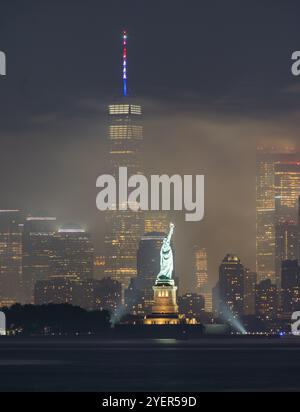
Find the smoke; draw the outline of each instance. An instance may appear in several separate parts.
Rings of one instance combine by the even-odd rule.
[[[129,313],[125,306],[123,305],[119,305],[116,309],[111,315],[110,322],[112,327],[113,327],[118,323],[119,323],[122,318]]]
[[[242,334],[246,334],[247,332],[245,328],[241,322],[238,318],[230,309],[224,302],[220,302],[219,307],[220,318],[228,324],[238,332]]]

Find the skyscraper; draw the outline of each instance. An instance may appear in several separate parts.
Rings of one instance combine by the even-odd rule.
[[[298,220],[298,209],[300,189],[300,154],[295,153],[283,157],[275,163],[275,234],[276,256],[276,283],[278,287],[280,286],[281,274],[281,262],[284,260],[298,260],[298,237],[299,233]]]
[[[272,284],[270,279],[265,279],[259,283],[256,287],[256,314],[260,319],[265,320],[273,320],[277,318],[278,312],[278,305],[279,299],[278,290],[276,285]]]
[[[208,312],[212,312],[212,292],[209,287],[208,278],[208,263],[207,250],[198,246],[194,246],[193,251],[193,259],[194,275],[196,288],[196,292],[204,297],[205,301],[205,310]]]
[[[283,155],[276,161],[275,168],[275,199],[276,217],[277,221],[292,221],[296,223],[298,219],[298,203],[300,192],[300,153],[292,153],[288,155]]]
[[[257,231],[256,236],[256,270],[259,280],[270,279],[274,282],[275,278],[275,200],[275,153],[259,147],[257,151],[256,172],[256,227]]]
[[[21,291],[22,259],[22,232],[23,228],[21,212],[18,210],[0,210],[0,300],[15,302],[22,300]]]
[[[24,301],[28,303],[33,303],[34,295],[34,287],[36,282],[40,280],[47,280],[50,274],[50,264],[53,253],[53,241],[56,228],[56,217],[33,217],[31,216],[26,218],[24,226],[22,242],[23,242],[23,271],[22,278]]]
[[[257,251],[256,255],[258,280],[270,279],[280,287],[281,267],[281,259],[286,255],[293,256],[293,231],[292,226],[297,224],[297,206],[300,189],[300,160],[299,155],[294,148],[258,148],[257,155],[256,194],[256,210],[257,230],[256,241]]]
[[[99,280],[104,278],[105,260],[105,256],[99,255],[94,257],[94,279],[95,279]]]
[[[53,234],[51,255],[50,260],[50,267],[46,269],[49,274],[48,278],[36,281],[34,287],[34,298],[35,304],[62,303],[67,303],[87,309],[93,309],[95,300],[94,293],[93,269],[94,267],[94,249],[89,234],[83,229],[76,225],[71,224],[63,227]]]
[[[69,225],[59,229],[57,233],[54,235],[53,244],[53,255],[51,261],[50,278],[57,278],[77,280],[80,281],[93,278],[94,256],[94,248],[89,234],[83,229],[76,225]]]
[[[293,221],[281,221],[276,224],[276,269],[277,279],[281,274],[282,262],[289,260],[298,260],[298,241],[299,233],[298,225]],[[277,280],[276,284],[279,286],[280,282]]]
[[[241,263],[240,259],[236,256],[230,254],[226,255],[221,264],[219,270],[219,294],[220,300],[219,309],[219,313],[226,316],[231,315],[238,316],[242,316],[244,312],[244,283],[245,271],[244,267]]]
[[[201,295],[194,293],[187,293],[179,297],[178,296],[178,301],[179,311],[180,315],[184,315],[186,319],[190,319],[190,320],[194,319],[198,321],[198,323],[201,319],[201,316],[205,310],[205,306],[204,297]]]
[[[300,268],[297,260],[287,260],[282,262],[281,288],[282,290],[281,299],[283,314],[290,317],[293,312],[300,309]]]
[[[167,233],[169,229],[169,223],[168,216],[166,212],[152,211],[145,211],[144,214],[144,232],[145,234],[154,232],[158,232]]]
[[[245,270],[244,283],[244,315],[248,316],[251,315],[255,315],[255,295],[256,291],[257,275],[256,273],[252,272],[248,269]]]
[[[109,129],[108,133],[109,149],[110,171],[114,178],[118,176],[120,167],[127,167],[128,175],[137,174],[142,173],[141,148],[143,137],[143,128],[141,120],[142,114],[142,107],[132,98],[128,98],[127,77],[127,33],[123,31],[122,42],[123,46],[122,87],[123,95],[112,104],[109,105]],[[136,253],[139,241],[144,231],[144,223],[142,211],[129,211],[127,202],[121,205],[122,210],[110,211],[106,211],[105,226],[105,259],[106,263],[105,270],[105,276],[110,277],[118,281],[122,284],[123,290],[128,287],[131,278],[136,276],[137,271],[136,266]]]

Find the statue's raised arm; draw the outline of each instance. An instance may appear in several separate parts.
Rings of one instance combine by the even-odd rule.
[[[175,225],[172,223],[170,223],[170,228],[169,233],[167,237],[167,241],[170,243],[172,237],[174,232]]]

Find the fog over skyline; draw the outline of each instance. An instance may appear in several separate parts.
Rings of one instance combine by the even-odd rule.
[[[53,214],[62,223],[77,222],[93,234],[97,253],[103,253],[104,215],[96,209],[96,178],[107,171],[107,106],[120,91],[121,54],[120,35],[123,28],[127,28],[129,35],[128,57],[129,90],[144,107],[144,156],[145,172],[155,174],[204,174],[206,181],[204,221],[197,223],[184,223],[184,212],[170,214],[175,223],[176,266],[184,290],[192,290],[191,246],[198,244],[208,249],[211,286],[216,282],[218,266],[226,253],[236,253],[246,266],[255,269],[255,148],[258,141],[279,144],[296,144],[299,140],[300,114],[299,104],[300,80],[290,74],[291,52],[300,48],[298,18],[300,7],[295,2],[263,1],[258,5],[241,7],[235,0],[223,3],[189,1],[190,7],[184,7],[180,1],[151,2],[141,7],[137,1],[85,2],[63,0],[45,4],[35,1],[19,2],[17,10],[9,1],[4,1],[0,18],[0,49],[7,53],[7,77],[0,77],[0,168],[1,208],[20,208],[26,212]],[[237,21],[233,12],[238,6],[240,14]],[[211,22],[218,26],[217,34]]]

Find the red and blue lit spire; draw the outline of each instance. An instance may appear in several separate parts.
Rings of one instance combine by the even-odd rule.
[[[127,96],[127,31],[123,31],[122,35],[123,45],[123,78],[122,76],[123,82],[123,96]]]

